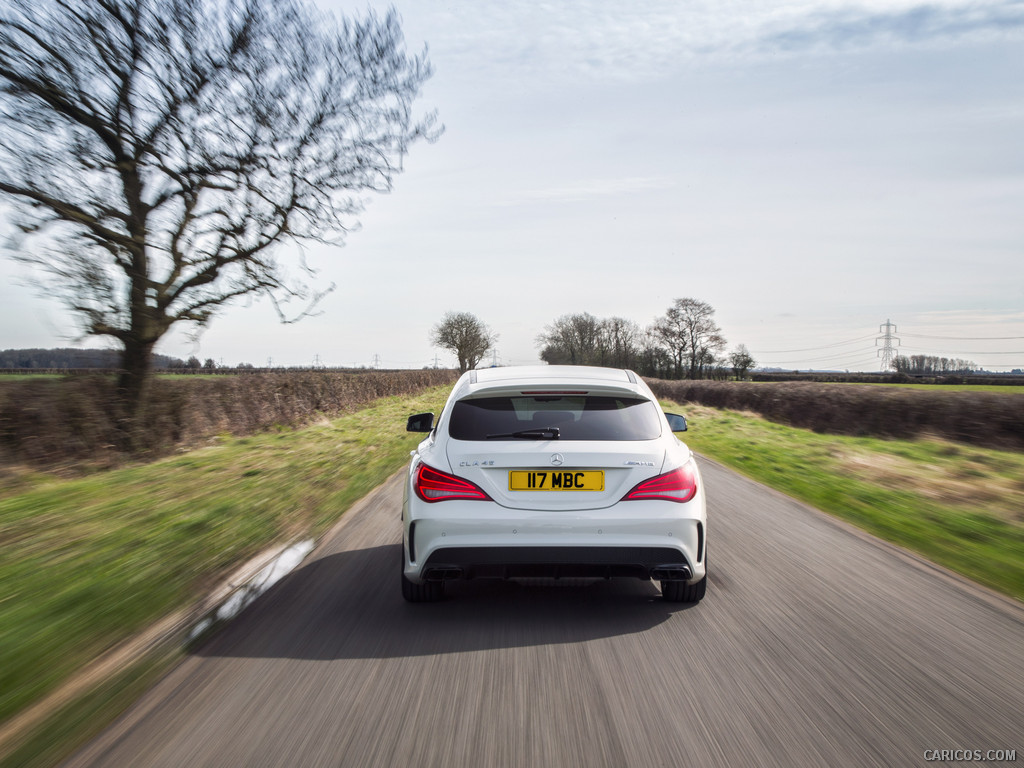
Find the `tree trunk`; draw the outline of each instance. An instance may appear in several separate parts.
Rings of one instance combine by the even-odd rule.
[[[150,379],[151,357],[155,342],[141,342],[126,338],[122,355],[121,371],[118,381],[118,392],[121,408],[121,422],[122,448],[130,453],[140,449],[143,425],[141,419],[143,406]]]

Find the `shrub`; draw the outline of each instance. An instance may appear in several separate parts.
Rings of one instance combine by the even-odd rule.
[[[412,394],[430,387],[454,383],[454,371],[428,369],[412,371],[378,372],[295,371],[184,379],[155,377],[144,409],[143,426],[134,458],[154,458],[182,448],[192,447],[217,434],[247,435],[277,426],[297,427],[319,418],[348,412],[382,397]],[[121,435],[113,377],[98,375],[25,379],[3,382],[0,386],[0,464],[25,463],[40,466],[88,464],[111,465],[129,458],[118,449]]]
[[[682,403],[691,402],[718,408],[752,411],[774,421],[826,433],[912,439],[924,435],[931,435],[954,441],[1007,450],[1024,451],[1024,395],[999,393],[860,386],[799,381],[750,384],[732,382],[647,380],[657,396]]]

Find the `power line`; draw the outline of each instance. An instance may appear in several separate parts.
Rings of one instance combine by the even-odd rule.
[[[877,358],[866,358],[857,360],[840,360],[836,362],[819,365],[810,365],[811,361],[799,361],[799,363],[770,362],[759,363],[759,368],[777,368],[787,370],[855,370],[862,371],[872,369],[877,362]]]
[[[797,352],[812,351],[827,349],[831,348],[859,342],[874,338],[876,334],[872,334],[847,341],[838,342],[817,347],[784,350],[764,351],[752,351],[751,354],[763,355],[768,354],[785,354]]]
[[[994,340],[1024,340],[1024,336],[994,337],[973,337],[951,336],[937,336],[921,334],[907,333],[901,334],[910,337],[943,340],[979,340],[983,341]]]
[[[759,357],[820,351],[836,350],[835,354],[827,354],[813,358],[801,358],[797,360],[781,361],[761,360],[760,365],[781,367],[802,366],[817,363],[829,363],[833,365],[849,368],[869,364],[868,360],[852,360],[868,350],[858,349],[849,349],[844,353],[841,348],[861,343],[869,339],[874,339],[876,361],[880,357],[883,371],[889,368],[897,355],[911,352],[948,357],[955,355],[983,359],[989,356],[1003,356],[1024,355],[1021,351],[1001,351],[997,352],[978,350],[967,352],[935,351],[903,346],[901,339],[905,337],[922,340],[955,341],[997,341],[1024,340],[1024,336],[950,336],[904,332],[896,336],[897,326],[888,320],[879,326],[879,333],[812,347],[751,352]],[[1007,368],[1016,366],[986,364],[992,368]]]
[[[850,353],[812,358],[801,358],[798,362],[804,363],[811,362],[825,362],[835,360],[839,360],[850,359],[850,356],[863,352],[863,350],[859,350]],[[773,362],[768,361],[761,364],[770,365],[777,365],[787,363],[792,363],[797,361],[791,361]],[[873,359],[877,360],[877,356]]]

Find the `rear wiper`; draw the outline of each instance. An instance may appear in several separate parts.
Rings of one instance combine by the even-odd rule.
[[[499,439],[506,438],[529,439],[541,439],[546,437],[552,439],[558,439],[560,435],[560,430],[556,427],[548,427],[544,428],[535,428],[508,433],[492,434],[486,435],[486,439]]]

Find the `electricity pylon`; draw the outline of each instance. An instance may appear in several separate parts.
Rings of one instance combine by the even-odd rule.
[[[879,341],[883,342],[882,348],[877,350],[877,356],[881,357],[881,370],[887,371],[892,369],[894,360],[897,354],[894,348],[894,341],[896,346],[900,346],[900,339],[893,335],[898,328],[887,319],[886,323],[880,325],[880,332],[882,335],[875,339],[877,348]]]

